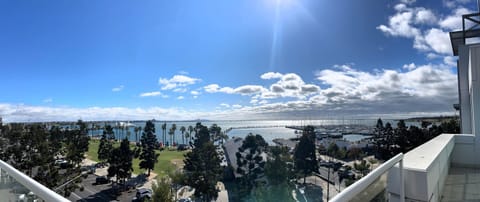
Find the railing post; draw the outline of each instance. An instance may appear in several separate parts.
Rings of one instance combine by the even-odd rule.
[[[403,171],[404,173],[403,164],[403,158],[399,161],[399,165],[400,173],[399,171],[400,179],[400,202],[405,202],[405,193],[404,184],[404,180]]]

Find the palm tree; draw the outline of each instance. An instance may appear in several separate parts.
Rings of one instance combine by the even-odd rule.
[[[131,132],[129,130],[129,125],[127,124],[129,124],[128,122],[125,126],[126,131],[126,135],[127,137],[125,138],[130,139]]]
[[[168,133],[170,136],[170,137],[171,142],[169,144],[170,148],[173,144],[173,140],[174,130],[173,132],[172,128],[170,128]]]
[[[193,139],[192,133],[194,130],[194,128],[190,125],[188,128],[190,138]]]
[[[137,144],[138,140],[138,134],[141,129],[139,128],[141,127],[134,127],[135,137],[135,141]]]
[[[122,121],[120,126],[121,132],[121,136],[120,140],[124,139],[125,135],[125,130],[126,124],[123,122]]]
[[[91,138],[93,138],[93,133],[95,125],[93,122],[92,122],[90,126]]]
[[[101,128],[101,126],[97,124],[95,124],[95,128],[97,136],[98,136],[98,132]]]
[[[164,145],[166,141],[166,122],[163,123],[161,127],[162,127],[162,139]]]
[[[176,124],[172,124],[171,129],[173,132],[172,141],[172,145],[173,143],[176,138],[175,139],[175,134],[176,128],[177,130]]]
[[[190,135],[191,132],[187,132],[186,134],[185,132],[185,140],[186,138],[188,142],[189,141]]]
[[[185,138],[184,134],[186,130],[187,129],[183,126],[181,126],[180,129],[182,136],[182,141],[184,145],[185,143]]]

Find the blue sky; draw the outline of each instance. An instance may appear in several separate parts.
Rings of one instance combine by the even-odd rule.
[[[0,5],[0,78],[1,82],[0,115],[6,121],[66,120],[143,119],[177,120],[196,119],[271,119],[355,117],[386,117],[449,114],[453,113],[452,104],[457,102],[455,60],[451,53],[448,32],[459,28],[461,22],[459,15],[477,10],[475,1],[462,0],[452,1],[371,1],[265,0],[230,1],[2,1]]]

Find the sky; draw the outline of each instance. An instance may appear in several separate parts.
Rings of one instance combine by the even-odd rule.
[[[85,1],[18,1],[0,0],[0,115],[4,122],[24,121],[117,120],[183,120],[206,119],[220,120],[267,119],[386,118],[443,115],[454,114],[452,104],[458,103],[456,66],[456,58],[452,54],[448,32],[461,28],[461,15],[478,11],[476,1],[468,0],[419,1],[411,0],[392,1],[388,0],[369,1],[333,0],[253,0],[231,1],[215,0],[195,1],[191,0],[169,1],[148,0],[142,1]]]

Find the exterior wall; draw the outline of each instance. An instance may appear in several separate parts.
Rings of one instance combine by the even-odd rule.
[[[405,191],[406,201],[440,201],[441,194],[443,190],[444,183],[449,171],[451,155],[455,145],[455,135],[451,134],[443,134],[405,154],[403,161],[404,161],[404,169]],[[388,173],[387,190],[390,195],[390,201],[399,201],[400,180],[399,176],[400,169],[397,166]]]
[[[480,47],[479,43],[474,45],[470,45],[469,48],[470,52],[469,57],[469,67],[471,75],[470,76],[470,99],[471,107],[472,133],[477,137],[473,139],[475,142],[474,149],[474,153],[479,154],[480,150],[480,122],[476,121],[480,119],[480,61]],[[480,155],[476,155],[475,156],[475,163],[478,164],[480,163]]]
[[[461,133],[466,134],[472,134],[471,117],[470,101],[469,76],[469,46],[460,46],[459,49],[458,73],[458,77],[459,99],[460,106],[461,126]]]
[[[451,156],[451,166],[464,167],[468,167],[475,168],[479,166],[476,162],[475,155],[476,157],[477,153],[475,153],[475,136],[470,134],[459,134],[455,135],[455,146],[453,150],[453,152]]]

